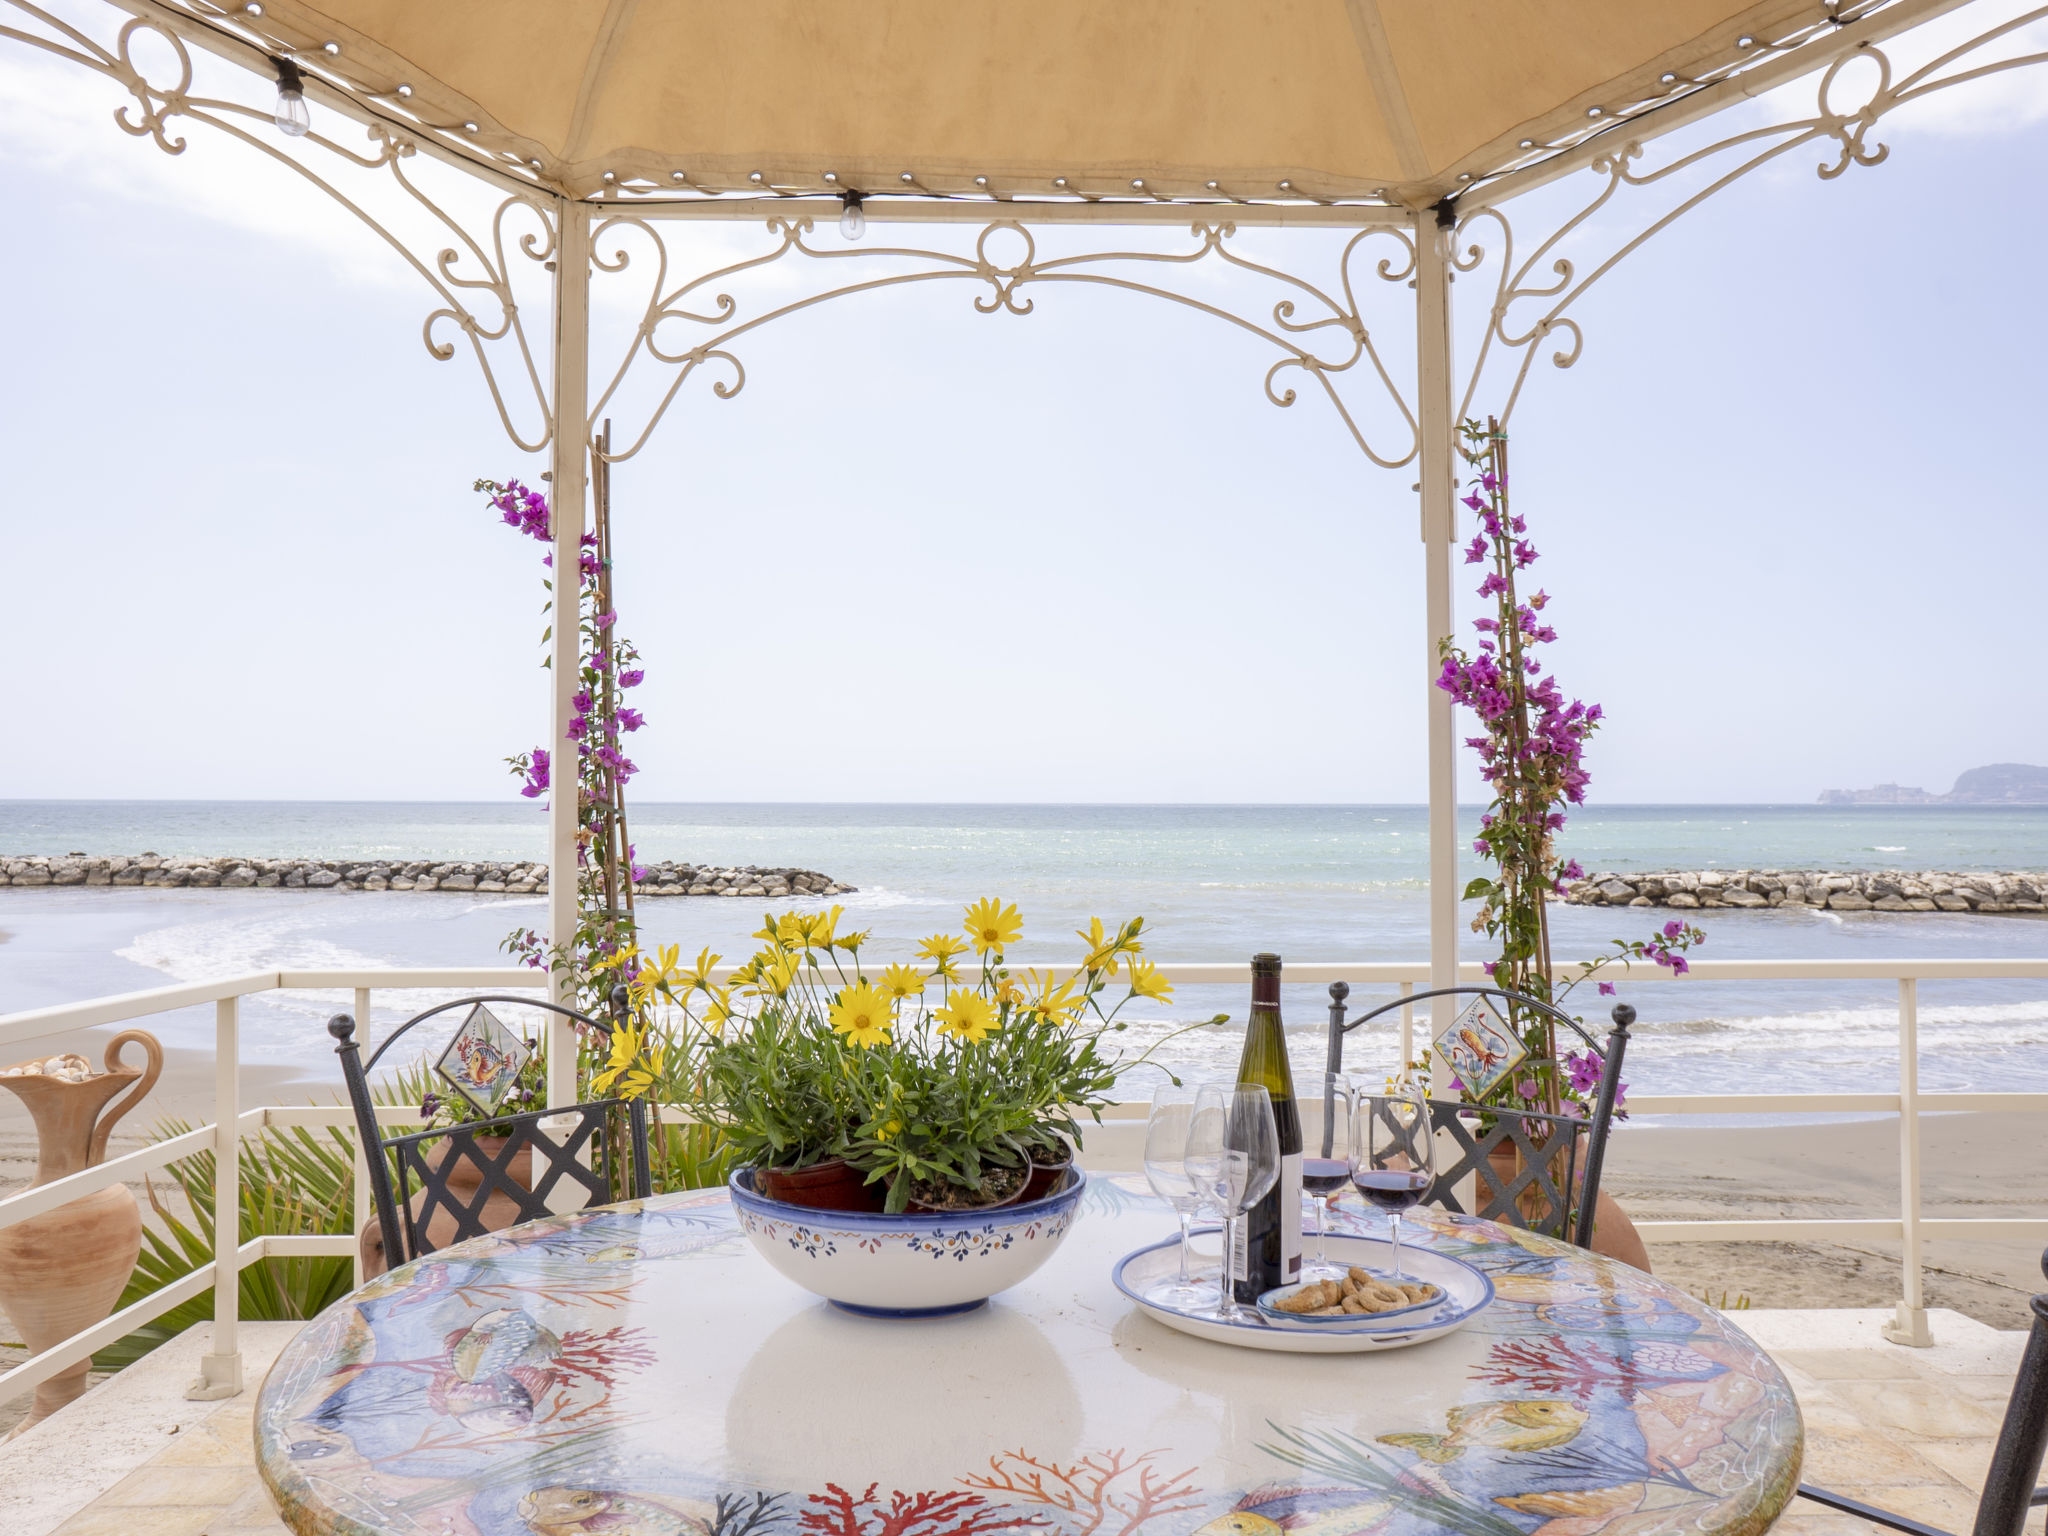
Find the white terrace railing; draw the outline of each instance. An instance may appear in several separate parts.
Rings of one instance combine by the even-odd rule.
[[[1719,981],[1893,981],[1898,995],[1897,1091],[1884,1093],[1635,1095],[1628,1106],[1637,1115],[1872,1113],[1898,1116],[1901,1196],[1897,1218],[1644,1221],[1636,1225],[1647,1242],[1890,1240],[1902,1244],[1902,1298],[1891,1336],[1901,1343],[1928,1343],[1922,1286],[1922,1245],[1929,1238],[2002,1240],[2048,1246],[2048,1201],[2041,1219],[1922,1218],[1919,1115],[1932,1112],[2019,1111],[2048,1114],[2048,1093],[1922,1093],[1918,1088],[1917,983],[1935,980],[2048,979],[2048,961],[1812,960],[1808,961],[1697,961],[1683,981],[1660,970],[1634,967],[1626,981],[1689,985]],[[239,1142],[267,1127],[338,1126],[355,1139],[347,1105],[244,1107],[240,1083],[240,1000],[270,991],[353,992],[353,1011],[368,1036],[373,993],[385,991],[491,992],[535,989],[534,972],[524,967],[257,972],[0,1016],[0,1050],[50,1034],[118,1024],[212,1003],[215,1008],[215,1120],[0,1202],[0,1229],[30,1219],[101,1188],[137,1178],[198,1151],[215,1152],[217,1213],[238,1213]],[[211,1346],[189,1396],[218,1399],[241,1391],[237,1330],[240,1269],[268,1257],[357,1255],[354,1236],[259,1236],[215,1254],[213,1261],[0,1375],[0,1402],[10,1400],[210,1288],[215,1296]],[[1409,993],[1427,985],[1428,967],[1419,963],[1291,964],[1286,982],[1320,989],[1337,980]],[[1139,1167],[1144,1104],[1117,1105],[1083,1158],[1090,1168],[1128,1170]],[[1248,984],[1249,966],[1236,964],[1162,964],[1175,985]],[[356,1146],[355,1211],[358,1230],[371,1219],[365,1160]],[[1414,1057],[1412,1010],[1402,1009],[1402,1060]],[[417,1120],[416,1111],[397,1106],[379,1109],[380,1119],[397,1125]],[[663,1106],[663,1120],[689,1122],[686,1106]],[[1485,981],[1477,964],[1466,964],[1464,980]],[[1354,995],[1353,1012],[1370,1003]]]

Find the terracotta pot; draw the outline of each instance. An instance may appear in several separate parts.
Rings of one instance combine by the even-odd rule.
[[[140,1249],[141,1221],[133,1194],[118,1183],[0,1231],[0,1301],[17,1335],[34,1354],[108,1318],[132,1272]],[[104,1048],[105,1071],[73,1083],[50,1075],[0,1075],[0,1083],[20,1097],[34,1120],[39,1140],[34,1188],[103,1162],[110,1129],[146,1095],[161,1073],[163,1054],[158,1041],[146,1032],[131,1029],[118,1035]],[[7,1438],[31,1426],[84,1393],[91,1364],[89,1358],[37,1386],[30,1413]],[[143,1048],[146,1064],[140,1069],[121,1065],[122,1048],[132,1040]]]
[[[954,1205],[941,1205],[921,1201],[913,1194],[906,1204],[906,1211],[923,1214],[960,1215],[993,1210],[1023,1202],[1031,1181],[1031,1169],[994,1168],[982,1179],[983,1188],[999,1176],[1015,1176],[1015,1181],[1008,1191],[977,1203]]]
[[[815,1209],[854,1211],[882,1211],[886,1195],[881,1185],[866,1185],[865,1174],[838,1158],[801,1168],[769,1167],[755,1170],[761,1194],[766,1198]]]
[[[1074,1156],[1070,1149],[1064,1158],[1057,1162],[1044,1161],[1035,1155],[1032,1161],[1032,1173],[1016,1203],[1026,1203],[1049,1195],[1067,1171],[1073,1166]]]
[[[1603,1189],[1596,1198],[1593,1237],[1590,1250],[1597,1255],[1612,1258],[1650,1274],[1651,1264],[1645,1244],[1624,1209]],[[1512,1181],[1518,1170],[1517,1148],[1509,1144],[1495,1147],[1489,1155],[1497,1175],[1504,1182]],[[1584,1145],[1579,1150],[1575,1198],[1583,1184]],[[1539,1191],[1533,1198],[1537,1206],[1546,1203]]]
[[[500,1190],[491,1191],[479,1216],[488,1231],[504,1230],[528,1218],[515,1201]],[[388,1267],[379,1226],[374,1217],[358,1235],[364,1280],[383,1274]],[[447,1183],[450,1194],[463,1205],[471,1204],[483,1184],[483,1174],[470,1159],[464,1157],[450,1172]],[[456,1240],[457,1222],[445,1209],[437,1209],[427,1224],[424,1237],[429,1250],[444,1247]],[[508,1170],[513,1182],[526,1189],[532,1188],[532,1150],[528,1145],[515,1153]],[[446,1164],[454,1149],[451,1142],[443,1140],[434,1143],[426,1155],[428,1166],[438,1173]],[[476,1136],[478,1152],[494,1160],[501,1156],[509,1136]],[[420,1190],[407,1202],[415,1222],[424,1208],[427,1194]]]

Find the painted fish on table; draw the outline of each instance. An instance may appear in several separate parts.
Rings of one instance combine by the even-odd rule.
[[[594,1489],[556,1485],[537,1489],[520,1498],[518,1516],[535,1536],[703,1536],[709,1525],[704,1518],[643,1497]]]
[[[1232,1510],[1200,1526],[1191,1536],[1334,1536],[1362,1536],[1384,1524],[1392,1508],[1388,1500],[1371,1498],[1357,1488],[1306,1488],[1270,1485],[1247,1492]]]
[[[1580,1433],[1589,1418],[1586,1411],[1562,1400],[1522,1400],[1460,1405],[1449,1410],[1445,1434],[1400,1433],[1377,1436],[1377,1442],[1413,1450],[1424,1461],[1439,1465],[1451,1462],[1472,1446],[1519,1452],[1546,1450],[1568,1443]]]

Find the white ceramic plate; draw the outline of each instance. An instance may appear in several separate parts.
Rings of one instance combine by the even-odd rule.
[[[1437,1309],[1382,1325],[1340,1326],[1329,1323],[1278,1324],[1261,1317],[1255,1307],[1245,1306],[1237,1324],[1183,1313],[1147,1300],[1143,1292],[1153,1285],[1178,1273],[1178,1236],[1128,1254],[1116,1264],[1112,1278],[1119,1289],[1155,1320],[1192,1336],[1241,1347],[1297,1353],[1349,1353],[1404,1348],[1453,1332],[1493,1302],[1494,1288],[1486,1274],[1461,1261],[1408,1243],[1401,1248],[1401,1265],[1404,1276],[1436,1284],[1447,1296]],[[1393,1245],[1385,1239],[1332,1235],[1327,1238],[1327,1256],[1333,1261],[1390,1273]]]

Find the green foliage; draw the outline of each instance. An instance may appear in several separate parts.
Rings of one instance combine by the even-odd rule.
[[[269,1129],[242,1142],[239,1157],[239,1241],[262,1235],[354,1236],[353,1135],[343,1127]],[[145,1185],[156,1223],[145,1222],[141,1253],[116,1308],[125,1308],[202,1267],[212,1260],[215,1207],[215,1157],[209,1150],[172,1162],[164,1170],[185,1196],[193,1215],[190,1224],[158,1199],[154,1185]],[[312,1318],[352,1288],[352,1261],[346,1256],[295,1256],[266,1259],[240,1268],[238,1316],[246,1321],[292,1321]],[[213,1292],[209,1290],[173,1308],[94,1356],[97,1370],[120,1370],[196,1323],[213,1318]],[[423,1069],[399,1074],[374,1095],[380,1104],[417,1103],[424,1083]],[[190,1125],[167,1119],[153,1130],[158,1142],[187,1133]]]
[[[240,1241],[263,1235],[348,1235],[353,1232],[352,1141],[340,1128],[292,1128],[245,1139],[240,1150]],[[126,1307],[212,1261],[215,1210],[215,1157],[209,1150],[173,1162],[165,1170],[190,1203],[194,1224],[188,1224],[159,1200],[153,1185],[147,1191],[157,1223],[145,1223],[141,1255],[117,1306]],[[350,1259],[337,1256],[268,1258],[239,1271],[239,1316],[244,1320],[308,1320],[347,1292],[351,1284]],[[174,1308],[95,1355],[95,1368],[109,1370],[125,1367],[194,1324],[212,1319],[215,1298],[210,1290]],[[180,1121],[159,1124],[155,1139],[168,1139],[191,1129]]]

